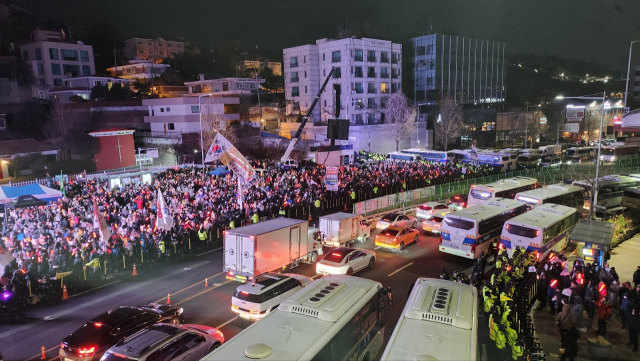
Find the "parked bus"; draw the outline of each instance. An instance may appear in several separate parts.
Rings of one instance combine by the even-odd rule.
[[[471,160],[470,153],[471,149],[466,149],[464,150],[453,150],[449,152],[453,154],[456,161],[456,162],[461,163],[469,163]]]
[[[623,146],[619,146],[603,147],[601,150],[601,160],[607,162],[613,162],[621,160],[626,159],[638,158],[640,149],[640,146],[624,145]]]
[[[501,171],[506,171],[510,170],[515,169],[515,161],[512,162],[510,154],[486,153],[478,153],[478,163],[482,164],[501,167]]]
[[[518,177],[509,178],[485,185],[472,185],[469,192],[468,202],[468,206],[472,206],[496,197],[513,199],[517,193],[538,188],[538,181],[534,178],[522,177],[518,176]]]
[[[542,154],[536,153],[521,153],[517,159],[517,164],[518,168],[525,169],[534,168],[539,166],[542,160]]]
[[[444,218],[441,229],[441,239],[439,247],[439,251],[473,259],[478,258],[481,252],[488,253],[493,243],[498,241],[502,227],[505,221],[526,212],[528,208],[527,204],[511,199],[497,198],[468,208],[448,214]]]
[[[595,149],[592,147],[571,147],[566,150],[565,155],[565,156],[572,157],[578,157],[582,160],[590,160],[594,158],[595,156]]]
[[[516,200],[523,202],[534,208],[546,203],[551,203],[558,204],[570,207],[581,207],[584,203],[584,189],[578,186],[563,184],[565,183],[559,183],[536,189],[518,193],[515,197]]]
[[[614,215],[618,213],[622,210],[621,206],[622,194],[625,188],[639,186],[640,184],[640,179],[621,175],[613,175],[600,178],[598,184],[599,191],[598,194],[598,202],[596,206],[597,215],[603,216]],[[583,180],[579,181],[574,181],[571,185],[576,185],[585,189],[585,201],[583,207],[585,209],[590,209],[593,196],[593,186],[594,180]]]
[[[404,309],[381,358],[384,361],[409,360],[454,360],[475,361],[479,360],[478,337],[477,292],[473,286],[455,282],[438,279],[418,278],[410,294]]]
[[[455,158],[455,154],[451,152],[438,151],[430,150],[418,149],[413,148],[400,151],[403,153],[412,154],[420,156],[423,160],[428,161],[438,162],[445,163],[452,163]]]
[[[548,203],[536,208],[535,209],[506,221],[502,230],[500,242],[500,247],[505,247],[510,256],[516,247],[526,250],[526,252],[537,252],[542,260],[550,251],[560,251],[567,247],[569,239],[569,235],[580,218],[579,212],[574,208],[556,204]]]
[[[386,161],[407,162],[415,162],[420,160],[422,158],[418,155],[399,152],[390,152],[392,153],[388,153],[386,157]]]
[[[310,283],[280,304],[276,309],[229,340],[202,360],[243,360],[260,358],[266,360],[375,360],[380,353],[384,338],[385,302],[388,292],[377,282],[357,277],[341,275],[328,275]]]
[[[624,189],[621,200],[621,206],[627,208],[635,209],[640,208],[640,187],[629,187]]]

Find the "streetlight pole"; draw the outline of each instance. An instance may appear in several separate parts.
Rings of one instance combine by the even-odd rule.
[[[623,112],[626,112],[627,102],[628,90],[630,79],[630,67],[632,52],[632,48],[634,43],[639,42],[640,41],[631,41],[630,44],[629,51],[628,64],[626,81],[625,86],[625,92],[624,99]]]

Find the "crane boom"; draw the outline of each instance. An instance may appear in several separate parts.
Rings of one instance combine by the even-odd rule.
[[[287,149],[279,162],[282,163],[288,159],[296,144],[311,114],[319,100],[327,85],[330,78],[335,70],[335,67],[332,67],[322,86],[316,96],[313,102],[302,119],[302,121],[297,131],[291,140]]]

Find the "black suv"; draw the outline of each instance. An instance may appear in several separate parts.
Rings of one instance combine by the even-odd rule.
[[[169,305],[151,304],[135,307],[123,306],[106,312],[94,318],[63,339],[59,353],[61,360],[86,361],[97,361],[111,347],[129,335],[160,322],[179,324],[184,323],[183,309]]]

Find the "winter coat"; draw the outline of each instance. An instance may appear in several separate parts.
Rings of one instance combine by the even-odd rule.
[[[595,300],[596,292],[596,288],[593,286],[588,286],[586,289],[584,297],[586,302],[592,302]]]
[[[630,331],[634,331],[640,329],[640,317],[637,312],[637,310],[635,315],[631,313],[633,309],[631,306],[625,313],[626,321],[626,325],[629,330]]]
[[[578,352],[578,347],[577,340],[581,337],[579,332],[575,327],[571,327],[568,332],[564,336],[562,342],[562,346],[565,350],[564,354],[566,358],[572,359],[576,357]]]
[[[582,328],[582,316],[583,312],[582,299],[580,296],[575,296],[575,304],[571,310],[571,315],[572,321],[574,324],[576,328]]]
[[[562,309],[562,310],[557,316],[557,320],[559,324],[560,329],[565,330],[569,330],[572,326],[573,328],[574,324],[572,318],[571,310],[571,306],[567,304],[565,304]]]
[[[597,315],[598,318],[602,320],[607,320],[611,317],[612,313],[612,308],[609,302],[605,300],[602,300],[598,308]]]

